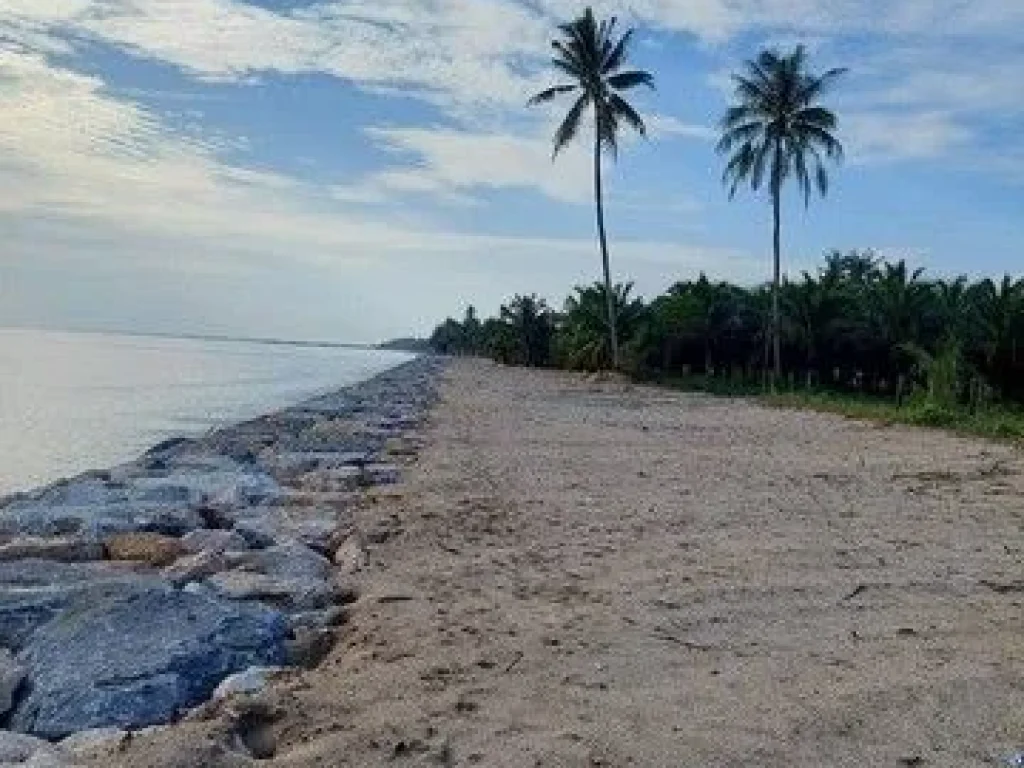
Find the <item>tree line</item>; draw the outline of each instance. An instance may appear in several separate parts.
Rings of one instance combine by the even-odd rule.
[[[756,192],[767,183],[773,210],[773,267],[771,327],[773,366],[768,378],[772,385],[782,374],[780,312],[781,246],[781,206],[783,185],[789,180],[797,184],[807,206],[814,191],[824,195],[829,187],[827,165],[842,160],[843,146],[833,134],[839,121],[820,101],[845,70],[837,67],[818,74],[810,69],[805,48],[799,44],[788,54],[769,48],[745,63],[742,71],[733,75],[734,101],[720,121],[721,135],[716,150],[728,159],[722,176],[732,198],[742,184]],[[627,100],[627,92],[640,86],[654,87],[654,76],[647,71],[629,68],[629,48],[635,30],[628,29],[619,36],[616,16],[598,22],[589,6],[579,18],[558,27],[559,36],[551,42],[554,54],[551,63],[564,81],[539,92],[528,103],[532,105],[544,104],[562,96],[571,96],[572,104],[554,135],[554,157],[579,135],[585,114],[591,117],[597,231],[602,261],[606,324],[610,348],[610,368],[620,367],[619,336],[622,330],[617,319],[604,214],[602,176],[602,155],[617,156],[620,132],[627,128],[646,136],[645,120]]]
[[[649,302],[633,295],[631,283],[612,280],[602,189],[602,158],[617,156],[621,130],[647,133],[643,118],[625,97],[634,87],[655,85],[652,73],[629,66],[631,28],[619,35],[615,17],[598,21],[589,8],[575,20],[558,26],[551,65],[563,80],[534,96],[530,106],[570,97],[570,105],[554,135],[554,156],[579,136],[587,118],[593,143],[594,195],[603,280],[577,289],[556,309],[535,295],[516,295],[495,316],[481,320],[471,306],[461,320],[449,318],[432,333],[431,347],[441,353],[486,355],[504,363],[590,370],[609,368],[652,377],[700,376],[707,382],[759,383],[767,391],[781,387],[856,391],[902,398],[910,392],[939,408],[998,400],[1024,403],[1024,366],[1017,350],[1024,342],[1024,280],[932,280],[902,261],[885,261],[869,251],[826,254],[821,269],[792,280],[784,276],[781,264],[782,191],[787,182],[796,185],[806,206],[814,195],[828,192],[830,167],[841,162],[844,150],[837,136],[839,120],[822,102],[847,70],[813,71],[803,45],[786,52],[768,48],[749,60],[732,77],[735,95],[719,122],[717,152],[725,158],[722,179],[731,197],[743,186],[768,192],[773,214],[772,281],[750,289],[704,277],[678,282]]]
[[[928,279],[922,269],[912,269],[903,261],[885,261],[869,251],[827,254],[819,270],[779,282],[777,324],[774,318],[771,284],[749,288],[705,278],[678,282],[650,302],[634,295],[630,284],[615,285],[610,296],[616,312],[621,369],[642,377],[669,378],[695,376],[745,386],[770,386],[769,376],[778,376],[778,387],[851,391],[901,398],[913,393],[937,406],[977,405],[994,401],[1024,403],[1024,280]],[[588,370],[611,368],[614,352],[609,341],[606,286],[600,282],[578,288],[556,309],[535,295],[517,295],[505,303],[497,316],[481,319],[471,306],[461,320],[449,318],[436,328],[430,338],[431,348],[442,354],[487,356],[506,364]],[[774,361],[775,329],[779,340],[779,368]]]

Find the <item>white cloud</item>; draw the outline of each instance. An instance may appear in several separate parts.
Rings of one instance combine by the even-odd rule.
[[[843,118],[848,150],[854,163],[881,162],[899,159],[927,159],[941,156],[952,148],[970,143],[973,134],[948,113],[938,112],[903,113],[896,111],[884,112],[873,112],[847,115]]]
[[[341,195],[350,199],[385,200],[389,192],[410,193],[462,192],[490,188],[535,188],[554,200],[571,203],[587,202],[591,197],[592,172],[590,156],[579,146],[570,146],[553,160],[551,139],[541,136],[527,138],[501,133],[483,133],[437,128],[410,129],[388,128],[369,128],[368,132],[380,145],[400,154],[413,156],[412,164],[375,173],[354,188],[338,190]]]
[[[714,137],[714,131],[710,126],[686,122],[670,115],[655,114],[646,119],[647,128],[652,138],[665,138],[676,137],[709,140]]]

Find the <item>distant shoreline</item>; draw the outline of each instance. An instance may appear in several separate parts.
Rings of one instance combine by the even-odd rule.
[[[332,348],[366,350],[413,351],[422,352],[423,350],[405,349],[399,346],[395,346],[396,342],[404,342],[405,339],[388,340],[377,343],[363,343],[305,340],[293,340],[270,337],[249,337],[226,334],[179,333],[165,332],[123,330],[119,329],[74,329],[19,326],[1,326],[0,331],[110,335],[116,335],[132,337],[244,343],[312,348]]]

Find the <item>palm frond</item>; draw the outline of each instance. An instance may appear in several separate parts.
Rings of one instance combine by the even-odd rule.
[[[633,29],[627,29],[615,44],[602,62],[602,71],[605,73],[611,73],[615,72],[625,63],[634,31]]]
[[[646,127],[642,118],[632,105],[616,93],[642,85],[653,87],[654,79],[650,73],[639,70],[620,71],[626,61],[633,30],[629,29],[617,36],[617,18],[610,17],[598,22],[588,7],[580,17],[558,26],[560,37],[552,42],[554,67],[569,77],[570,83],[553,86],[536,95],[529,101],[530,105],[548,102],[560,95],[574,93],[577,98],[556,131],[554,141],[555,156],[578,135],[583,112],[589,106],[594,108],[595,139],[599,147],[614,155],[617,151],[619,131],[625,124],[645,136]]]
[[[723,177],[732,197],[741,183],[748,182],[753,190],[759,190],[766,178],[770,178],[773,191],[793,177],[807,204],[814,190],[823,195],[827,192],[828,182],[825,160],[840,161],[843,154],[842,146],[833,133],[837,124],[835,114],[818,103],[815,99],[846,70],[834,69],[817,76],[807,71],[807,51],[802,45],[784,54],[772,49],[764,50],[754,59],[746,62],[742,71],[733,75],[735,101],[725,112],[720,123],[721,132],[716,151],[729,157]]]
[[[628,90],[641,85],[645,85],[653,90],[654,86],[654,80],[653,75],[645,71],[629,71],[612,75],[607,78],[607,83],[613,88],[617,90]]]
[[[530,106],[541,104],[553,100],[556,96],[574,91],[577,86],[573,85],[564,84],[550,87],[531,97],[527,103]]]
[[[576,100],[557,130],[554,139],[553,157],[557,155],[560,151],[574,139],[579,130],[582,115],[590,100],[588,95],[584,93]]]
[[[646,136],[646,127],[642,118],[628,102],[617,94],[612,93],[609,98],[609,107],[616,115],[622,117],[636,132],[642,136]]]

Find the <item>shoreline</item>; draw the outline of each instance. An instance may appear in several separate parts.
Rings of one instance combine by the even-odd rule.
[[[351,558],[352,510],[368,488],[395,483],[418,445],[414,433],[435,398],[443,359],[421,355],[356,384],[198,436],[167,439],[131,461],[0,497],[0,730],[0,763],[5,742],[24,741],[15,731],[54,741],[93,728],[136,729],[168,722],[206,700],[223,679],[252,667],[310,666],[327,651],[353,593],[335,562]],[[46,753],[46,741],[34,746]]]

